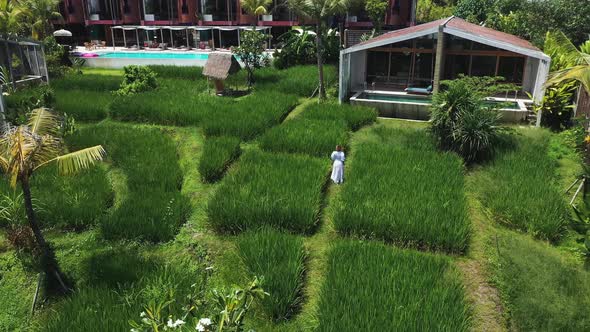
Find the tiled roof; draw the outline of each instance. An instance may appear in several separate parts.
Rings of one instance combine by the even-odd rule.
[[[407,28],[389,32],[353,46],[350,51],[355,52],[353,51],[369,48],[374,44],[383,45],[389,40],[403,40],[403,36],[414,35],[420,35],[421,31],[425,34],[430,33],[439,26],[444,26],[447,31],[452,29],[457,30],[462,33],[485,39],[491,42],[501,43],[525,50],[541,53],[541,51],[530,42],[516,36],[468,22],[460,18],[455,17],[451,17]]]

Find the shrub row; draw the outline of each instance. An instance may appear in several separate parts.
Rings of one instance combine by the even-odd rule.
[[[286,320],[294,314],[301,301],[301,294],[304,280],[304,270],[305,252],[302,239],[293,235],[284,234],[268,228],[264,228],[258,231],[245,233],[240,236],[237,241],[237,246],[244,262],[251,274],[262,278],[262,288],[271,295],[262,299],[262,305],[266,313],[276,322]]]
[[[469,313],[462,286],[447,257],[397,249],[376,243],[366,242],[342,242],[335,245],[332,249],[327,263],[328,271],[320,296],[318,319],[319,323],[318,331],[469,331]]]
[[[320,160],[309,157],[294,155],[265,153],[254,150],[244,154],[239,163],[224,179],[220,187],[209,202],[208,209],[209,220],[213,227],[219,231],[233,233],[266,225],[299,233],[308,233],[315,228],[319,219],[323,187],[326,182],[329,163],[324,163]]]
[[[199,165],[199,172],[204,182],[215,182],[221,178],[231,163],[238,158],[241,152],[240,143],[240,139],[233,137],[215,137],[206,139]]]
[[[124,173],[127,192],[122,198],[122,202],[117,206],[111,216],[106,217],[101,224],[101,229],[105,238],[110,239],[128,238],[146,240],[155,242],[169,240],[175,236],[181,224],[185,221],[188,207],[187,199],[180,194],[181,185],[183,176],[177,160],[176,148],[172,140],[166,137],[159,129],[107,123],[85,127],[69,139],[70,145],[77,149],[98,144],[103,144],[114,167],[118,168]]]
[[[460,158],[451,153],[440,153],[435,150],[429,135],[422,130],[389,129],[378,133],[397,143],[392,144],[374,143],[362,143],[354,147],[354,154],[340,200],[337,204],[335,219],[335,226],[339,232],[381,239],[407,246],[454,252],[463,252],[467,247],[470,229],[464,192],[463,166]]]
[[[477,186],[482,202],[491,209],[496,219],[500,222],[530,233],[539,238],[555,241],[562,235],[569,216],[567,205],[560,191],[557,187],[556,160],[548,156],[549,136],[547,132],[540,132],[539,135],[516,137],[513,150],[509,150],[499,153],[491,165],[487,167]]]

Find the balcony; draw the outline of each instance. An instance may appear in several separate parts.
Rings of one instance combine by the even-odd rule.
[[[258,25],[273,26],[293,26],[299,24],[297,17],[288,7],[285,0],[274,0],[268,11],[268,15],[262,15]]]
[[[150,24],[174,24],[178,22],[178,4],[177,0],[144,0],[144,19],[145,23]]]
[[[234,25],[238,23],[237,0],[201,0],[200,3],[201,20],[203,25]]]
[[[119,24],[123,23],[121,14],[120,9],[120,4],[119,0],[87,0],[87,12],[86,23],[87,25],[100,24]]]

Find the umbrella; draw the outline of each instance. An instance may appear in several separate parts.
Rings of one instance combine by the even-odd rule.
[[[72,36],[72,32],[69,31],[64,29],[62,29],[55,31],[53,34],[53,36],[58,37],[70,37]]]

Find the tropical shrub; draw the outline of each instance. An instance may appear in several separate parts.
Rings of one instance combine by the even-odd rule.
[[[470,224],[467,215],[467,207],[464,191],[463,166],[460,159],[455,154],[437,152],[432,145],[429,137],[423,130],[407,129],[389,129],[382,127],[375,127],[371,133],[377,142],[363,142],[353,147],[354,154],[350,159],[350,170],[346,175],[340,199],[336,205],[334,224],[339,233],[380,239],[400,245],[452,252],[463,252],[468,245],[470,233]]]
[[[231,163],[238,158],[241,152],[240,143],[240,139],[233,137],[214,137],[206,139],[199,165],[199,173],[204,181],[212,183],[220,179],[223,175]]]
[[[279,69],[283,69],[297,65],[305,65],[312,64],[316,61],[315,56],[316,49],[315,44],[315,36],[311,34],[305,29],[302,33],[296,30],[291,30],[278,37],[278,45],[273,55],[273,65]]]
[[[542,125],[556,131],[568,128],[572,125],[572,118],[574,106],[572,100],[576,91],[576,85],[572,82],[551,86],[547,88],[541,104],[535,106],[534,108],[536,112],[542,112],[541,121]]]
[[[269,62],[267,55],[265,55],[265,44],[268,38],[266,35],[253,29],[254,30],[244,30],[241,34],[241,41],[239,46],[232,49],[232,53],[236,55],[242,62],[247,72],[247,82],[249,87],[253,85],[255,80],[254,75],[255,70],[264,66]]]
[[[208,208],[209,222],[217,231],[235,233],[265,225],[300,233],[310,233],[315,227],[319,219],[323,188],[327,178],[329,163],[310,157],[281,154],[273,154],[265,153],[254,150],[246,153],[242,156],[239,165],[225,177],[220,187],[209,201]]]
[[[259,143],[261,149],[271,152],[301,153],[326,158],[334,149],[336,145],[346,146],[348,143],[348,125],[342,120],[337,121],[329,120],[321,120],[295,119],[273,128],[260,138]]]
[[[261,276],[261,285],[269,295],[262,299],[262,305],[267,315],[276,322],[284,321],[292,316],[300,304],[304,279],[305,265],[305,251],[302,239],[296,236],[285,234],[268,228],[264,228],[258,231],[245,233],[238,237],[237,246],[241,257],[251,275]]]
[[[320,294],[318,318],[319,322],[318,331],[379,331],[384,329],[395,331],[407,330],[418,331],[468,331],[470,327],[469,308],[458,273],[454,270],[450,259],[446,257],[398,249],[377,243],[372,243],[343,241],[334,245],[330,252],[327,264],[328,272]]]
[[[443,149],[457,152],[468,163],[480,161],[491,156],[498,141],[501,130],[497,125],[501,117],[497,110],[487,105],[483,99],[486,95],[477,89],[469,78],[445,82],[446,89],[434,95],[431,108],[431,121],[430,130],[438,146]]]
[[[484,174],[477,183],[477,189],[482,201],[493,213],[495,219],[501,223],[530,233],[539,238],[548,240],[557,241],[563,233],[564,229],[569,217],[568,209],[560,189],[556,186],[557,180],[555,172],[556,160],[547,155],[549,141],[548,132],[536,131],[521,137],[515,137],[512,149],[504,151],[498,155],[490,166],[486,167]]]
[[[153,90],[157,88],[158,84],[156,79],[156,75],[149,67],[141,66],[132,65],[124,67],[124,73],[123,80],[117,93],[119,95],[126,95],[138,93]]]
[[[20,89],[4,97],[6,104],[6,111],[5,116],[7,121],[14,124],[23,124],[26,120],[28,113],[35,108],[44,107],[49,108],[53,107],[55,100],[55,95],[53,89],[46,85],[38,85],[40,86],[29,87],[24,89]]]

